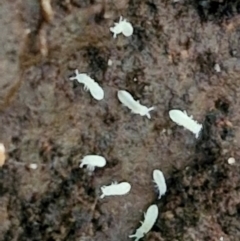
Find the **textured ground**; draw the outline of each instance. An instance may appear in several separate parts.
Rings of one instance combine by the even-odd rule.
[[[160,215],[153,229],[143,240],[150,241],[217,241],[222,237],[227,241],[240,241],[240,151],[239,147],[240,135],[239,113],[240,99],[240,43],[240,18],[237,14],[240,8],[238,1],[193,1],[121,0],[117,1],[103,0],[52,0],[53,18],[49,19],[36,0],[1,0],[0,5],[0,128],[0,141],[6,145],[8,157],[6,163],[0,170],[0,241],[127,241],[129,235],[137,228],[145,210],[154,202],[158,205]],[[118,102],[116,94],[118,89],[126,89],[148,107],[155,106],[151,120],[131,113]],[[192,134],[170,121],[168,111],[173,108],[185,110],[205,126],[197,141]],[[76,68],[91,75],[105,90],[105,99],[99,102],[94,100],[89,93],[83,90],[83,86],[68,80]],[[129,181],[132,185],[131,193],[125,196],[99,199],[100,187],[113,181]],[[88,154],[97,154],[105,156],[108,162],[105,168],[96,170],[93,175],[78,167],[81,158]],[[121,14],[134,25],[134,35],[128,38],[121,36],[114,40],[109,29]],[[162,169],[167,179],[168,193],[159,201],[152,185],[152,173],[153,169]],[[236,157],[236,164],[232,166],[227,163],[227,159],[232,156]],[[35,171],[28,167],[30,163],[37,163],[38,167]],[[219,64],[221,72],[216,72],[214,65]],[[113,60],[113,66],[108,66],[108,59]]]

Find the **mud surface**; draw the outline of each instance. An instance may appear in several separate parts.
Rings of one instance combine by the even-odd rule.
[[[0,241],[126,241],[139,225],[148,206],[156,202],[159,208],[159,218],[150,233],[143,239],[150,241],[218,241],[222,236],[224,241],[240,241],[240,152],[239,148],[240,134],[239,114],[240,98],[240,32],[239,1],[165,1],[123,0],[119,1],[87,0],[51,0],[54,16],[46,15],[37,0],[17,1],[2,0],[0,4],[0,121],[1,125],[0,140],[6,146],[8,157],[6,163],[0,170]],[[120,104],[116,94],[118,89],[125,89],[147,106],[156,106],[155,110],[151,112],[151,120],[134,114]],[[185,110],[205,127],[197,140],[192,133],[176,125],[169,119],[168,112],[172,108]],[[69,80],[75,69],[87,73],[101,85],[106,93],[103,101],[97,101],[77,83]],[[133,187],[127,196],[99,199],[101,186],[110,184],[114,181],[129,181]],[[128,38],[121,35],[114,39],[109,29],[121,14],[134,25],[134,35]],[[107,167],[96,169],[92,175],[85,169],[79,169],[80,160],[87,154],[103,155],[107,160]],[[152,182],[153,169],[161,169],[167,178],[168,193],[160,200]],[[227,161],[229,157],[235,157],[236,163],[230,166]],[[29,167],[32,162],[39,166],[35,171]],[[108,67],[109,58],[114,63]]]

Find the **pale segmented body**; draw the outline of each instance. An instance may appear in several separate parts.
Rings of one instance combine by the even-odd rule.
[[[104,97],[104,92],[100,85],[87,75],[88,74],[82,73],[81,74],[77,71],[79,70],[75,70],[75,76],[70,78],[70,80],[76,80],[80,83],[84,84],[84,89],[85,91],[89,90],[93,98],[97,100],[102,100]]]
[[[95,167],[104,167],[106,164],[106,159],[104,157],[96,155],[88,155],[84,157],[81,161],[81,163],[79,167],[81,168],[85,165],[87,165],[87,169],[90,171],[94,171]]]
[[[136,230],[135,234],[128,236],[131,238],[135,238],[135,241],[137,241],[143,237],[144,237],[144,235],[148,233],[152,228],[157,219],[158,215],[158,209],[157,205],[151,205],[148,209],[146,213],[144,215],[144,220],[145,221],[141,222],[141,226]]]
[[[159,170],[154,170],[153,173],[153,179],[155,183],[157,188],[158,188],[159,194],[159,198],[158,196],[159,200],[163,194],[164,196],[167,190],[167,188],[165,180],[163,173]]]
[[[155,108],[153,107],[151,107],[149,108],[139,103],[141,102],[134,100],[130,93],[124,90],[120,90],[119,92],[118,90],[118,98],[119,100],[122,104],[130,109],[132,113],[141,115],[142,116],[147,116],[150,120],[151,118],[150,114],[149,112]]]
[[[114,34],[113,37],[114,38],[116,38],[117,35],[122,33],[125,37],[128,37],[132,35],[133,33],[133,29],[132,24],[129,24],[131,23],[127,22],[127,20],[122,18],[122,16],[120,16],[120,19],[118,23],[114,23],[115,26],[110,28],[110,31]]]
[[[177,124],[181,126],[182,126],[190,131],[195,134],[195,136],[197,139],[202,128],[202,124],[200,124],[192,119],[192,116],[188,116],[186,112],[186,111],[177,110],[175,109],[176,110],[171,110],[169,111],[169,115],[172,121],[173,121]]]
[[[130,189],[131,189],[131,185],[127,182],[117,183],[118,182],[113,182],[111,185],[107,186],[103,186],[101,187],[102,195],[101,194],[100,198],[104,198],[105,196],[109,196],[124,195],[128,193],[129,193]]]

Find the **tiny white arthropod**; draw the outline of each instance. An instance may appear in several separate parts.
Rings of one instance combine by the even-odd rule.
[[[164,196],[167,190],[167,188],[165,180],[163,173],[159,170],[154,170],[153,173],[153,179],[159,192],[159,196],[158,199],[160,199],[163,194]]]
[[[90,171],[94,171],[95,167],[104,167],[106,164],[106,159],[104,157],[97,155],[89,155],[85,156],[81,161],[81,164],[78,166],[81,168],[85,165],[87,165],[87,169]]]
[[[127,20],[122,18],[122,16],[120,16],[120,19],[118,23],[114,23],[115,26],[110,28],[110,30],[113,34],[114,32],[113,38],[116,38],[117,35],[121,33],[126,37],[128,37],[132,35],[133,33],[133,27],[131,23],[127,22]]]
[[[181,126],[182,126],[190,131],[195,134],[195,136],[197,139],[202,128],[202,124],[200,124],[192,119],[192,116],[188,116],[186,112],[187,111],[183,111],[174,109],[169,111],[169,115],[172,121],[173,121],[177,124]]]
[[[76,80],[80,83],[84,84],[84,89],[85,91],[89,90],[93,98],[97,100],[102,100],[104,97],[104,92],[101,86],[90,77],[87,74],[83,73],[79,73],[78,70],[75,70],[75,76],[70,78],[70,80]]]
[[[138,99],[138,101],[134,100],[134,99],[130,93],[124,90],[120,90],[119,92],[118,90],[118,98],[121,103],[130,109],[132,113],[141,115],[142,116],[147,116],[150,120],[151,118],[150,113],[148,113],[154,109],[154,107],[147,108],[147,107],[141,104],[140,103]]]
[[[135,238],[135,241],[137,241],[143,237],[144,237],[144,235],[148,233],[152,228],[157,219],[158,215],[158,209],[157,205],[151,205],[147,210],[147,211],[144,215],[144,221],[139,223],[141,223],[141,226],[136,230],[135,234],[131,235],[129,235],[129,238]]]
[[[105,198],[103,197],[107,196],[124,195],[128,193],[129,193],[130,189],[131,189],[131,185],[127,182],[117,183],[118,182],[113,182],[111,185],[107,186],[103,186],[101,187],[102,195],[101,194],[100,198]]]

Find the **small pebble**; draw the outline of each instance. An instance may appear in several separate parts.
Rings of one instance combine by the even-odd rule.
[[[173,132],[171,129],[167,129],[166,133],[168,134],[166,135],[172,135],[172,131]]]
[[[161,134],[162,132],[162,134],[166,132],[166,129],[162,129]]]
[[[108,66],[112,66],[113,62],[110,58],[108,61]]]
[[[228,164],[232,165],[235,164],[235,158],[231,157],[228,159]]]
[[[215,64],[214,69],[217,73],[221,72],[221,68],[220,68],[219,64]]]
[[[37,170],[38,165],[34,163],[33,163],[29,165],[30,168],[35,170],[36,168]]]
[[[2,167],[4,165],[6,157],[5,153],[5,149],[4,144],[0,143],[0,167]]]

